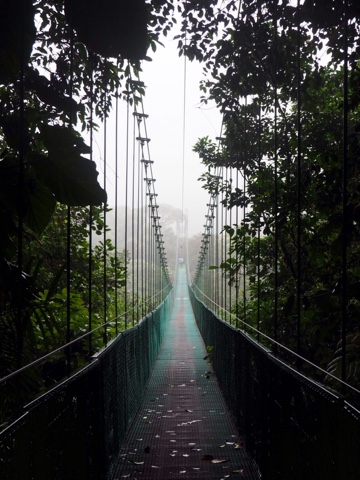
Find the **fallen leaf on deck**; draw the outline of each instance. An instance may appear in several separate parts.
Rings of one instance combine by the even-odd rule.
[[[234,447],[236,449],[242,449],[243,447],[244,446],[240,443],[236,443]]]
[[[238,474],[243,474],[244,472],[244,470],[242,469],[237,469],[239,470],[235,470],[231,473]]]
[[[211,459],[211,463],[215,464],[224,463],[229,461],[229,459],[213,459],[212,461]]]
[[[211,455],[205,454],[202,456],[202,460],[207,461],[211,461],[215,458]]]

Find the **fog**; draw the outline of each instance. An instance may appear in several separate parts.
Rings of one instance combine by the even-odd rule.
[[[208,195],[197,178],[206,170],[192,149],[198,138],[208,136],[214,139],[220,135],[221,116],[213,105],[200,105],[200,96],[199,83],[202,76],[202,68],[198,63],[186,61],[185,116],[185,130],[183,129],[184,109],[184,57],[179,58],[176,46],[176,41],[172,41],[173,33],[165,44],[165,48],[159,46],[157,52],[148,54],[153,58],[152,62],[143,62],[143,72],[139,78],[145,83],[144,112],[149,115],[146,123],[148,136],[151,140],[149,145],[153,167],[153,174],[156,179],[155,188],[158,195],[157,201],[161,216],[161,204],[167,204],[179,209],[183,209],[188,218],[188,235],[190,236],[203,231],[204,217],[207,212]],[[98,158],[99,180],[105,186],[108,193],[108,204],[112,207],[115,203],[115,168],[112,159],[114,150],[115,126],[114,118],[110,118],[107,127],[107,156],[106,179],[104,179],[104,156],[103,139],[100,132],[95,141],[94,155]],[[125,146],[124,133],[126,129],[126,102],[120,102],[118,127],[119,135],[119,171],[118,176],[120,184],[117,205],[125,205],[124,186],[121,182],[124,177],[124,163],[122,158],[125,154]],[[182,195],[183,173],[184,171],[184,198]],[[183,130],[185,134],[184,150],[183,147]]]

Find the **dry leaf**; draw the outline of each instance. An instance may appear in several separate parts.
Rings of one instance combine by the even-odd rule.
[[[228,462],[230,460],[228,459],[215,459],[211,460],[211,463],[217,464],[222,463]]]
[[[207,461],[211,461],[215,458],[211,455],[204,454],[202,457],[202,460]]]
[[[238,474],[243,474],[244,472],[244,470],[242,469],[237,469],[239,470],[235,470],[231,473]]]

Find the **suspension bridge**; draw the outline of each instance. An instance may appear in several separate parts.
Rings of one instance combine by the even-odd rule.
[[[65,1],[64,24],[42,5],[37,21],[42,32],[35,42],[34,6],[21,1],[22,15],[16,25],[18,50],[4,37],[4,70],[0,70],[1,100],[0,214],[3,230],[0,236],[0,369],[0,479],[11,480],[215,479],[240,478],[251,480],[358,480],[360,473],[360,395],[358,379],[358,341],[356,276],[357,216],[349,220],[355,189],[348,174],[354,163],[350,157],[348,120],[351,116],[347,99],[350,51],[346,43],[343,49],[342,66],[335,74],[341,76],[343,154],[336,178],[325,177],[326,164],[317,170],[320,184],[337,183],[332,192],[340,204],[331,230],[323,217],[318,225],[333,242],[324,254],[324,244],[306,257],[304,243],[315,245],[312,209],[318,198],[305,206],[305,180],[302,111],[301,17],[291,20],[297,33],[295,127],[289,124],[276,81],[270,108],[246,96],[224,111],[224,125],[215,145],[204,139],[195,147],[209,169],[204,178],[209,195],[201,238],[197,243],[188,237],[186,212],[174,209],[166,220],[155,185],[156,164],[151,155],[144,83],[140,79],[138,63],[108,62],[101,57],[123,55],[143,58],[145,45],[137,44],[137,51],[117,51],[105,32],[94,40],[81,21],[82,12]],[[67,39],[48,57],[42,42],[53,28]],[[311,332],[310,303],[320,316],[327,302],[332,309],[316,333]],[[329,286],[318,272],[310,280],[307,266],[323,255]],[[284,213],[280,201],[287,181],[291,186],[291,212]],[[295,154],[284,155],[292,127],[296,138]],[[5,7],[6,23],[17,16],[12,2]],[[114,208],[109,207],[105,193],[114,187]],[[265,142],[272,143],[272,158],[261,151]],[[186,61],[184,72],[184,137],[185,123]],[[295,159],[291,173],[281,167]],[[146,16],[144,10],[143,23],[135,38],[143,33]],[[247,18],[239,6],[238,21]],[[264,214],[266,196],[272,206]],[[86,143],[78,132],[81,122]],[[87,22],[98,22],[89,12]],[[275,30],[275,45],[282,31]]]

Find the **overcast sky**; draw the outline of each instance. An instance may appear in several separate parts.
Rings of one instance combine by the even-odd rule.
[[[146,84],[146,94],[144,98],[145,113],[149,115],[147,122],[148,137],[152,140],[149,145],[151,157],[154,161],[153,172],[156,179],[155,187],[161,212],[161,204],[167,204],[182,209],[183,138],[184,76],[184,58],[178,56],[176,41],[172,41],[173,33],[166,41],[165,48],[159,46],[156,53],[151,53],[153,62],[143,62],[143,72],[140,79]],[[209,194],[202,188],[202,183],[197,180],[205,170],[198,157],[191,149],[199,137],[208,136],[214,139],[220,135],[221,117],[215,107],[210,105],[200,106],[200,97],[199,82],[202,77],[202,68],[198,63],[186,61],[186,106],[184,174],[184,209],[189,219],[189,235],[202,232],[209,198]],[[108,192],[110,205],[114,204],[113,185],[114,187],[113,167],[108,159],[106,188]],[[108,122],[108,151],[112,152],[112,143],[114,122]],[[102,141],[99,137],[96,141],[95,155],[103,157]],[[125,130],[124,121],[120,114],[119,129]],[[124,205],[124,196],[120,191],[118,204]],[[119,163],[119,177],[124,174],[124,166]],[[124,154],[124,145],[119,145],[120,156]],[[103,167],[99,165],[100,181],[103,174]],[[125,112],[125,104],[121,102],[120,109]]]

